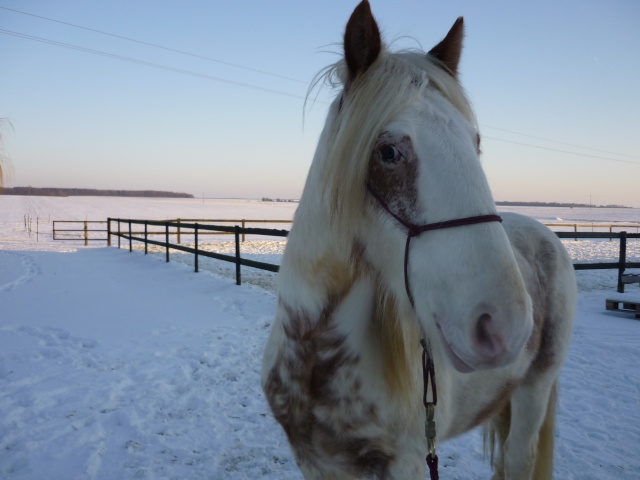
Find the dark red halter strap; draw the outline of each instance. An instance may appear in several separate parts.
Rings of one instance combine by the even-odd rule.
[[[502,218],[496,214],[484,215],[468,217],[464,218],[418,225],[412,223],[400,217],[391,210],[386,203],[368,183],[367,188],[369,192],[386,212],[407,229],[407,239],[405,247],[404,262],[404,272],[405,288],[412,307],[414,302],[410,287],[408,273],[408,269],[409,249],[411,238],[416,237],[428,231],[451,228],[482,223],[493,222],[502,222]]]

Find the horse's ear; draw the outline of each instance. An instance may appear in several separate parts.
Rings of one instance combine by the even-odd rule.
[[[455,22],[446,36],[442,41],[429,51],[429,55],[435,58],[455,77],[457,76],[459,62],[462,49],[464,33],[464,26],[463,17],[459,17]]]
[[[378,26],[373,16],[368,0],[363,0],[355,9],[350,18],[347,24],[344,39],[345,58],[349,73],[349,80],[352,81],[359,75],[367,70],[376,59],[381,51],[381,38]]]

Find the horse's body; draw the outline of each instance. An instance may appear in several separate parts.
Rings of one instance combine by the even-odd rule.
[[[275,417],[282,424],[302,472],[307,479],[424,479],[427,444],[424,434],[423,378],[420,337],[428,338],[437,381],[438,401],[435,413],[438,440],[446,440],[479,425],[485,425],[497,479],[551,479],[556,381],[569,343],[576,299],[575,279],[571,262],[556,236],[539,223],[517,214],[504,214],[502,224],[495,220],[495,205],[478,160],[478,138],[473,115],[456,78],[462,35],[462,19],[429,54],[387,52],[380,40],[378,29],[365,0],[355,10],[345,32],[345,60],[336,67],[345,90],[332,104],[296,215],[280,270],[277,314],[264,355],[262,384]],[[409,247],[407,227],[469,217],[483,219],[413,235]]]

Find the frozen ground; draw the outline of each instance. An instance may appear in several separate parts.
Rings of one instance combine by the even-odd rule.
[[[238,201],[197,201],[85,198],[0,197],[0,479],[300,479],[283,434],[271,416],[258,385],[261,355],[275,307],[272,275],[243,268],[244,286],[236,287],[230,277],[233,272],[216,261],[207,262],[200,274],[193,273],[188,257],[172,253],[172,263],[166,264],[162,256],[103,247],[87,248],[51,240],[51,219],[103,219],[108,216],[142,218],[290,218],[296,205]],[[640,343],[640,322],[625,314],[605,312],[604,299],[615,294],[615,272],[577,272],[581,291],[573,342],[561,379],[561,392],[557,423],[556,479],[640,479],[640,371],[637,366]],[[490,470],[483,460],[481,434],[473,432],[439,447],[442,479],[488,479]],[[617,255],[617,242],[565,242],[575,259],[591,261]],[[243,255],[277,263],[283,242],[251,240],[243,245]],[[569,217],[570,211],[527,211],[542,220]],[[24,215],[41,219],[38,236],[24,228]],[[630,286],[626,298],[640,298],[638,286]],[[231,244],[221,239],[212,247],[221,252]],[[605,212],[609,216],[589,219],[610,222],[616,212]],[[637,245],[630,245],[634,258],[640,258]]]

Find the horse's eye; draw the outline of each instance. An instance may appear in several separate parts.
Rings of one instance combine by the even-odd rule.
[[[376,151],[376,156],[378,160],[387,165],[391,166],[397,164],[401,157],[400,153],[395,146],[388,144],[383,144],[378,147]]]

